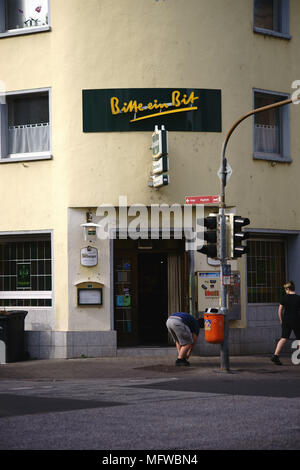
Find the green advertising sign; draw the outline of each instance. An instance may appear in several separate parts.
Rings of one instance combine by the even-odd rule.
[[[30,263],[17,263],[17,288],[25,288],[30,289],[31,287],[31,277],[30,279],[31,273],[31,267]]]
[[[168,131],[217,132],[222,132],[221,117],[221,90],[210,89],[137,88],[139,89],[101,89],[83,90],[82,98],[83,102],[83,132],[90,132],[153,131],[155,125],[164,125]]]

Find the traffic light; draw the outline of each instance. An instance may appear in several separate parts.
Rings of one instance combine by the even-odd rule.
[[[202,219],[197,219],[197,223],[198,225],[202,224],[207,229],[204,231],[203,238],[208,243],[204,245],[199,249],[197,249],[198,252],[205,254],[210,258],[215,259],[219,259],[220,232],[219,215],[217,214],[209,214],[209,216]]]
[[[246,226],[250,224],[250,220],[247,218],[234,215],[230,213],[230,254],[229,259],[235,259],[240,257],[247,252],[247,248],[241,243],[245,240],[249,238],[249,233],[242,231],[242,227]]]

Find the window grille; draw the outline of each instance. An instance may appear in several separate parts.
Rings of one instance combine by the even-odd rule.
[[[247,262],[248,303],[278,303],[283,292],[282,287],[286,280],[286,248],[284,240],[273,240],[268,239],[264,240],[248,240],[247,245],[248,249]]]
[[[51,240],[16,240],[10,241],[6,239],[0,241],[0,307],[28,306],[35,306],[39,307],[52,305],[52,277],[51,244]]]

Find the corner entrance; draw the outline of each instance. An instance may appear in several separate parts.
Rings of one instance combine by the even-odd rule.
[[[114,243],[114,327],[117,332],[117,346],[166,346],[170,345],[166,324],[168,315],[177,311],[189,311],[189,270],[188,255],[185,251],[185,240],[124,240],[116,239]]]

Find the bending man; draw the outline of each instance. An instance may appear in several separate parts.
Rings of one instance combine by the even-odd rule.
[[[199,322],[191,315],[187,313],[182,312],[178,312],[171,315],[168,319],[166,323],[168,330],[175,342],[177,347],[178,357],[175,364],[178,366],[189,366],[190,364],[187,359],[188,359],[197,340],[199,333]]]

